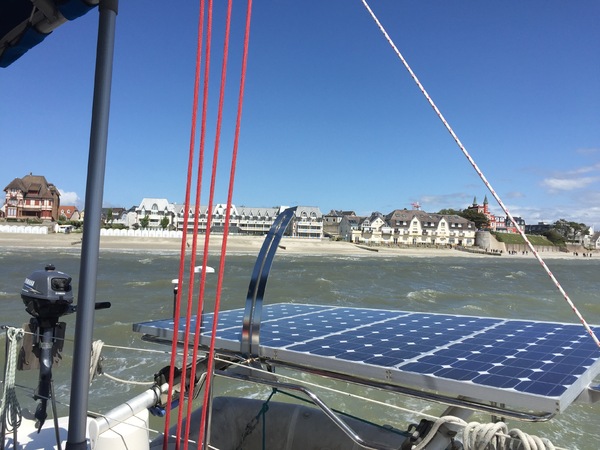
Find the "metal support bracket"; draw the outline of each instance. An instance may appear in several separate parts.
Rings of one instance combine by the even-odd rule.
[[[282,236],[296,211],[297,207],[293,207],[285,210],[278,215],[270,229],[264,241],[255,263],[249,286],[246,301],[242,332],[241,349],[242,354],[258,356],[260,325],[261,319],[262,305],[268,277],[276,251]]]

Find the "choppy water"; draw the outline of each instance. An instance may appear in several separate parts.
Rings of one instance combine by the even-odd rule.
[[[324,257],[287,255],[283,252],[276,257],[264,300],[268,303],[285,302],[312,303],[528,319],[577,322],[576,317],[535,260],[498,257],[479,258],[463,257],[448,258],[372,257]],[[112,345],[164,349],[142,341],[130,331],[133,322],[169,317],[172,306],[172,279],[177,277],[178,255],[171,253],[103,252],[100,263],[97,301],[112,301],[112,309],[97,311],[94,337]],[[57,269],[72,275],[76,293],[80,251],[14,250],[0,252],[0,324],[19,325],[29,320],[19,294],[24,277],[52,262]],[[524,430],[550,438],[559,446],[581,450],[598,448],[600,433],[597,423],[600,413],[600,405],[575,404],[549,424],[512,424]],[[600,258],[549,260],[548,264],[589,323],[600,324]],[[105,348],[103,366],[107,373],[126,379],[151,380],[154,373],[168,363],[169,356]],[[242,308],[255,256],[228,256],[222,299],[224,309]],[[124,399],[138,392],[141,388],[117,384],[103,377],[94,381],[90,391],[90,410],[105,411]],[[72,345],[67,342],[64,353],[64,363],[54,370],[56,397],[61,402],[68,404]],[[372,418],[403,428],[413,417],[402,417],[392,411],[384,413],[360,403],[359,408]],[[442,408],[414,401],[403,402],[390,399],[389,394],[366,392],[368,396],[418,409],[441,412]],[[25,373],[20,376],[20,383],[34,388],[37,383],[37,374]],[[66,316],[68,338],[73,336],[75,316]],[[216,280],[215,275],[208,280],[207,294],[210,299]],[[342,407],[350,407],[354,400],[336,399]],[[29,407],[25,392],[20,392],[21,403]],[[216,388],[224,390],[233,388],[224,384]],[[210,260],[209,265],[217,267],[218,260]]]

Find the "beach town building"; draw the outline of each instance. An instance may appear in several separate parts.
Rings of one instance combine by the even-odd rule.
[[[359,225],[350,230],[350,240],[355,243],[360,243],[378,245],[401,245],[405,246],[442,245],[473,246],[475,242],[476,226],[472,221],[456,215],[445,215],[429,213],[418,209],[408,210],[397,209],[385,216],[378,212],[374,212],[371,216],[361,219]]]
[[[136,209],[137,219],[137,223],[143,228],[154,229],[158,229],[162,228],[163,219],[166,217],[171,225],[172,225],[175,214],[174,206],[167,199],[159,198],[143,198],[140,204]],[[147,226],[142,226],[144,225],[147,220]]]
[[[328,214],[323,214],[323,232],[324,236],[329,237],[335,238],[344,237],[341,233],[342,227],[342,223],[344,220],[344,218],[351,217],[357,217],[354,211],[331,210]]]
[[[476,227],[473,222],[457,215],[446,215],[431,213],[419,210],[395,210],[385,217],[393,231],[393,243],[404,245],[446,245],[473,246],[475,242]]]
[[[34,219],[54,221],[58,220],[60,205],[60,194],[57,188],[53,184],[48,182],[44,176],[30,174],[20,178],[16,178],[7,185],[4,189],[5,193],[5,219],[26,220]]]
[[[80,221],[81,217],[80,213],[77,207],[73,205],[61,205],[59,208],[59,218],[64,217],[65,220],[70,221]]]
[[[101,214],[101,218],[102,222],[108,225],[123,224],[123,218],[127,211],[124,207],[111,207],[107,208],[102,208]]]
[[[137,216],[137,226],[142,227],[141,217],[145,217],[142,213],[149,217],[147,229],[157,229],[162,228],[164,216],[169,218],[169,229],[183,231],[187,219],[187,233],[193,233],[196,226],[199,234],[205,234],[210,220],[210,226],[211,232],[220,233],[224,232],[227,209],[227,204],[216,204],[210,213],[207,206],[200,206],[197,226],[194,222],[195,218],[195,208],[192,204],[187,211],[184,204],[170,204],[167,199],[143,199],[141,204],[136,208]],[[252,207],[231,205],[230,214],[229,233],[236,234],[263,236],[268,232],[280,212],[287,207]],[[295,237],[321,239],[323,235],[323,216],[318,207],[298,206],[287,235]],[[153,215],[147,212],[153,210]]]
[[[600,249],[600,232],[595,232],[590,236],[589,247],[587,248],[594,249]]]
[[[509,233],[519,233],[519,230],[524,231],[526,226],[525,220],[520,217],[513,217],[515,222],[511,221],[508,217],[505,217],[502,222],[499,222],[496,228],[496,232]]]
[[[525,233],[528,234],[536,234],[540,235],[551,230],[553,228],[553,224],[549,224],[545,222],[538,222],[537,224],[527,225],[525,227]]]
[[[474,197],[472,205],[466,208],[470,210],[474,210],[479,213],[483,214],[488,220],[489,226],[490,231],[497,231],[497,224],[504,223],[504,219],[496,216],[489,211],[489,203],[486,195],[484,198],[483,204],[478,204],[476,197]]]
[[[294,220],[292,220],[291,235],[295,237],[313,239],[321,239],[323,236],[323,215],[318,207],[302,206],[298,206],[296,210]]]

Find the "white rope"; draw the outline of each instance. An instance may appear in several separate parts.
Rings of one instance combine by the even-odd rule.
[[[100,361],[101,353],[104,342],[100,340],[92,342],[92,346],[90,362],[90,384],[95,377],[97,373],[101,373]]]
[[[508,429],[505,423],[501,422],[491,423],[486,423],[470,422],[463,427],[462,441],[465,450],[472,449],[482,450],[486,449],[495,450],[508,449],[506,436],[507,436]]]
[[[425,438],[417,445],[412,447],[412,450],[421,450],[425,449],[435,436],[439,429],[443,425],[451,425],[458,426],[463,428],[462,437],[463,450],[556,450],[556,447],[547,439],[543,439],[534,435],[530,435],[518,429],[509,430],[504,422],[486,423],[472,422],[468,423],[457,417],[449,416],[439,417],[434,424],[432,428]]]
[[[136,385],[141,386],[150,386],[154,385],[154,381],[147,381],[142,382],[129,380],[125,380],[114,376],[107,373],[103,370],[100,364],[101,358],[101,352],[104,345],[104,341],[98,340],[93,342],[92,346],[90,364],[90,384],[96,374],[101,374],[110,379],[114,381],[126,384]]]
[[[419,444],[412,447],[412,450],[423,450],[429,445],[441,427],[447,425],[451,428],[457,426],[462,428],[462,444],[464,450],[558,450],[548,439],[529,434],[517,429],[513,429],[509,431],[507,425],[501,421],[493,423],[466,422],[458,417],[450,416],[444,416],[437,419],[429,432]]]
[[[20,426],[22,418],[21,409],[17,398],[15,389],[16,369],[17,352],[19,341],[24,337],[24,330],[19,328],[7,327],[6,334],[8,344],[8,348],[6,364],[6,369],[4,377],[4,385],[3,392],[0,404],[0,418],[6,416],[7,431],[12,431],[16,429]]]
[[[456,134],[429,95],[413,71],[367,3],[366,0],[362,0],[362,2],[386,39],[393,49],[414,81],[452,137],[492,195],[513,224],[517,223],[511,214],[476,163],[464,146]],[[547,266],[542,258],[526,236],[524,230],[517,226],[517,230],[525,242],[527,246],[567,302],[597,346],[600,347],[600,341],[583,317],[559,282]]]
[[[155,384],[154,381],[143,382],[137,381],[127,380],[118,378],[105,372],[102,372],[102,375],[114,381],[120,382],[126,384],[136,385],[141,386],[152,386]]]

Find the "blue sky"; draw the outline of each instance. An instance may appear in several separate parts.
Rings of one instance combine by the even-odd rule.
[[[254,0],[249,60],[234,203],[251,206],[302,205],[319,206],[324,213],[332,209],[352,210],[365,215],[375,210],[384,213],[419,202],[425,211],[435,212],[443,208],[463,208],[487,195],[493,212],[502,212],[418,90],[359,0]],[[371,0],[370,5],[511,213],[533,223],[563,218],[600,227],[600,1],[537,0],[507,2]],[[121,0],[118,14],[104,205],[108,207],[137,205],[144,196],[166,198],[172,202],[183,202],[190,132],[198,5],[189,1],[173,2],[174,7],[150,0]],[[30,173],[44,175],[62,191],[61,203],[82,206],[85,190],[97,21],[96,10],[80,19],[64,25],[7,69],[0,69],[0,150],[5,162],[0,165],[0,185]],[[216,202],[225,202],[237,88],[245,2],[236,3],[223,138]],[[217,2],[211,81],[211,110],[213,114],[220,63],[224,2]],[[210,119],[206,149],[211,154],[215,134]],[[207,204],[208,191],[204,190],[201,204]]]

